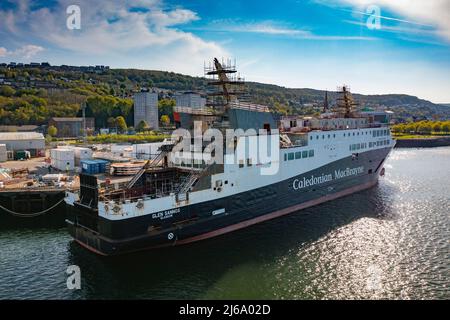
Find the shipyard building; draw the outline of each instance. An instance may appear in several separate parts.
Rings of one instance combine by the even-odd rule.
[[[0,132],[0,145],[5,145],[8,152],[12,152],[14,154],[20,151],[28,151],[32,157],[41,156],[45,156],[45,139],[43,134],[34,132]]]
[[[134,94],[134,123],[135,129],[141,121],[145,121],[151,129],[155,130],[159,130],[158,102],[158,97],[157,93],[149,92],[139,92]]]
[[[57,130],[57,137],[77,137],[82,135],[83,131],[83,118],[79,117],[64,117],[60,118],[58,117],[54,117],[49,120],[49,126],[54,126]],[[95,118],[85,118],[86,131],[91,131],[95,130]]]

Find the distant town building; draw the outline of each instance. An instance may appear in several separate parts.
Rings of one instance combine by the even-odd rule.
[[[0,145],[2,144],[6,145],[6,149],[13,152],[20,151],[29,151],[32,156],[45,156],[45,139],[42,133],[30,132],[2,132],[0,135]]]
[[[145,121],[149,125],[151,129],[159,129],[158,103],[158,97],[157,93],[149,92],[139,92],[134,94],[134,126],[137,127],[141,121]]]
[[[83,118],[79,117],[75,117],[71,118],[72,117],[60,118],[54,117],[49,120],[49,126],[53,126],[57,128],[57,137],[77,137],[82,135],[83,123]],[[95,130],[95,118],[86,118],[86,130]]]
[[[178,107],[187,107],[197,109],[204,108],[206,104],[206,99],[204,98],[199,94],[195,92],[182,92],[184,93],[179,93],[175,94],[174,98],[175,98],[177,108]]]

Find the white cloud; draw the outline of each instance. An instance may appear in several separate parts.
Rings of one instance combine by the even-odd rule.
[[[199,30],[203,30],[219,32],[231,32],[250,33],[271,35],[280,36],[285,36],[290,38],[308,40],[372,40],[375,39],[370,37],[354,36],[326,35],[319,35],[307,30],[295,28],[277,21],[268,21],[245,23],[241,23],[240,21],[230,20],[216,20],[208,26],[202,28]]]
[[[66,8],[74,2],[70,0],[58,0],[56,7],[31,10],[27,0],[19,0],[19,9],[13,12],[4,10],[0,12],[0,37],[2,28],[13,34],[15,41],[22,39],[37,38],[52,47],[65,49],[72,52],[95,57],[108,56],[115,56],[119,59],[136,60],[137,54],[145,60],[143,64],[146,68],[157,68],[157,61],[166,59],[170,57],[186,64],[186,59],[202,62],[214,56],[222,57],[229,54],[218,44],[212,41],[206,41],[190,33],[180,30],[177,26],[190,23],[200,19],[195,12],[180,8],[165,9],[164,2],[155,0],[122,1],[100,1],[82,0],[76,1],[81,10],[81,30],[69,30],[66,26]]]
[[[35,45],[26,45],[12,51],[10,51],[4,47],[0,47],[0,57],[10,56],[16,58],[24,60],[28,60],[40,52],[44,51],[45,50],[43,47]]]
[[[13,52],[12,54],[21,57],[19,56],[23,56],[25,59],[29,59],[31,58],[40,52],[44,51],[44,48],[40,46],[34,45],[26,45],[22,47]]]
[[[425,24],[434,26],[438,35],[450,42],[450,1],[446,0],[398,0],[394,1],[390,0],[340,0],[341,3],[349,4],[358,8],[358,10],[363,11],[370,5],[377,5],[381,7],[381,11],[384,8],[396,13],[410,21],[407,22],[418,24]]]

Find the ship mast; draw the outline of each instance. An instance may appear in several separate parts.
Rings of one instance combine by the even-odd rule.
[[[329,112],[329,108],[328,95],[327,91],[325,91],[325,95],[323,107],[323,113],[325,113]]]
[[[359,104],[354,101],[349,88],[349,87],[345,85],[341,87],[338,87],[338,92],[341,96],[337,98],[336,112],[340,114],[345,118],[351,118],[355,117],[356,108],[355,107],[359,105]]]
[[[208,93],[208,101],[207,106],[213,108],[216,113],[220,114],[224,117],[227,117],[227,110],[234,104],[238,104],[238,97],[246,93],[244,79],[240,77],[237,73],[235,62],[233,64],[230,59],[225,62],[220,63],[218,59],[214,57],[212,64],[210,62],[209,66],[205,66],[205,75],[209,81],[208,85],[214,86],[216,89]]]

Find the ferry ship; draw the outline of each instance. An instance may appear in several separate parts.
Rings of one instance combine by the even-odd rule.
[[[300,210],[355,193],[373,187],[384,172],[383,165],[395,143],[389,129],[389,112],[359,112],[347,87],[342,87],[333,110],[325,103],[320,117],[292,117],[276,118],[267,107],[245,101],[243,80],[238,75],[234,65],[215,60],[204,70],[215,90],[208,93],[210,97],[207,109],[176,108],[174,116],[178,124],[193,133],[193,138],[178,137],[161,146],[159,154],[151,160],[126,184],[100,183],[95,175],[80,174],[80,191],[67,193],[65,199],[68,209],[66,222],[71,236],[82,246],[100,255],[113,255],[149,249],[185,244],[221,235],[288,214],[299,214]],[[196,127],[202,134],[212,127],[223,133],[230,129],[241,129],[240,134],[233,137],[232,142],[223,142],[223,162],[210,159],[217,158],[214,150],[195,133]],[[250,156],[249,140],[261,138],[273,143],[268,149],[276,151],[266,158]],[[188,152],[176,151],[180,144],[190,145]]]

